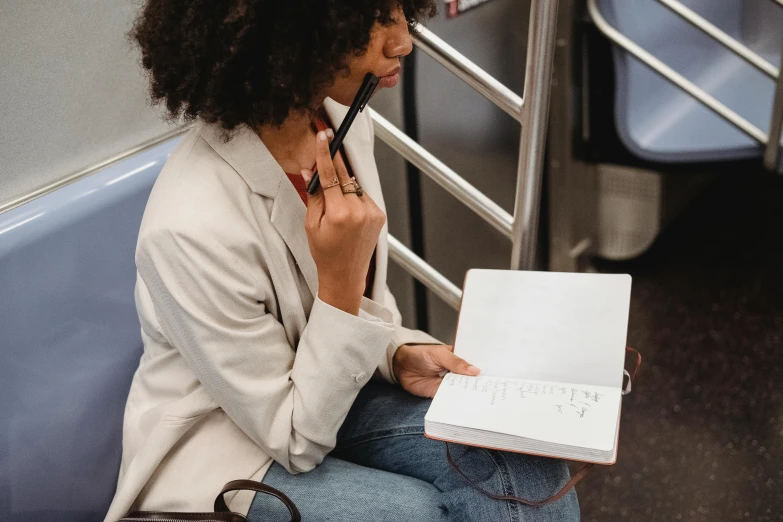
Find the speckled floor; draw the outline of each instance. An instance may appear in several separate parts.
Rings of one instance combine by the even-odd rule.
[[[625,399],[622,417],[618,463],[612,467],[597,467],[578,487],[584,521],[691,521],[783,521],[783,177],[757,173],[719,177],[660,238],[650,251],[635,261],[622,263],[596,262],[599,271],[631,273],[634,278],[629,343],[643,352],[643,366],[633,393]]]

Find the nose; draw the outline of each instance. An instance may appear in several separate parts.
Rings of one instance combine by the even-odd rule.
[[[384,54],[390,58],[394,58],[408,55],[412,52],[413,46],[413,42],[407,22],[403,21],[392,26],[384,48]]]

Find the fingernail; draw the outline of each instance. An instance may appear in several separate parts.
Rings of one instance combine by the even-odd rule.
[[[480,373],[480,369],[472,365],[471,364],[468,368],[468,371],[475,373]]]
[[[300,173],[302,175],[306,182],[308,182],[312,176],[312,172],[310,170],[306,169],[302,169]]]
[[[325,131],[320,131],[318,134],[318,139],[321,141],[327,141],[327,135]]]
[[[334,138],[334,133],[332,129],[327,129],[326,132],[328,136],[330,139]]]

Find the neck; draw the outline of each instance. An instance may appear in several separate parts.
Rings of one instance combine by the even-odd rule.
[[[257,133],[269,151],[281,166],[285,172],[298,173],[304,168],[311,169],[315,162],[313,119],[306,113],[292,113],[279,127],[264,125],[257,129]]]

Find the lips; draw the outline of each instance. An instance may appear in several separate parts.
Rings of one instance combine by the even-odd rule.
[[[396,67],[387,74],[379,77],[379,87],[390,88],[396,86],[399,81],[401,69],[401,65],[397,65]]]
[[[400,74],[398,71],[397,73],[385,76],[379,77],[379,87],[390,88],[396,86],[399,81]]]

